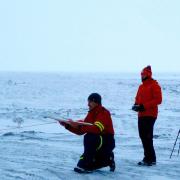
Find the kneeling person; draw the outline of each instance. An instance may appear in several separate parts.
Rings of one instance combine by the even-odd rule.
[[[76,134],[81,135],[85,134],[84,137],[84,152],[81,156],[76,168],[74,168],[74,171],[81,173],[86,172],[90,172],[94,170],[99,169],[103,167],[110,167],[110,171],[114,171],[115,169],[114,155],[113,150],[115,147],[114,132],[113,125],[111,117],[110,112],[101,105],[101,97],[98,93],[93,93],[88,97],[88,101],[89,111],[86,117],[83,121],[73,122],[75,121],[70,120],[66,123],[60,122],[61,125],[65,126],[66,129]],[[84,125],[78,122],[90,123],[93,125]]]

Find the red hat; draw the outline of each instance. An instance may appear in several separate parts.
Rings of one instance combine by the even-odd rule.
[[[141,75],[142,76],[146,77],[151,78],[152,76],[151,66],[150,65],[146,67],[142,70]]]

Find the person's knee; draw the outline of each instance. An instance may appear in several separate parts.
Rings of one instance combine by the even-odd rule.
[[[147,133],[146,137],[150,142],[153,138],[153,134],[151,133]]]
[[[153,136],[153,134],[151,133],[143,133],[139,134],[139,135],[141,139],[152,140]]]

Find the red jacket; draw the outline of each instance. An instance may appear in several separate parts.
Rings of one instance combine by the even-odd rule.
[[[102,134],[110,134],[114,135],[113,123],[112,122],[111,116],[109,111],[100,105],[93,109],[94,110],[89,111],[85,119],[84,118],[84,122],[92,123],[94,125],[92,126],[80,126],[82,127],[78,130],[72,129],[74,128],[71,128],[67,129],[74,133],[79,135],[87,133]]]
[[[157,118],[158,112],[158,105],[161,104],[162,100],[162,95],[161,88],[157,81],[152,79],[147,79],[140,85],[135,99],[135,104],[140,104],[144,105],[145,111],[139,112],[138,111],[138,116],[140,117],[149,116]]]

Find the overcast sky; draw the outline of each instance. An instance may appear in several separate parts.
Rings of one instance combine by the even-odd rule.
[[[145,66],[151,64],[154,71],[159,72],[180,72],[180,0],[48,0],[0,0],[0,71],[81,71],[86,71],[90,72],[95,71],[126,72],[137,72]]]

